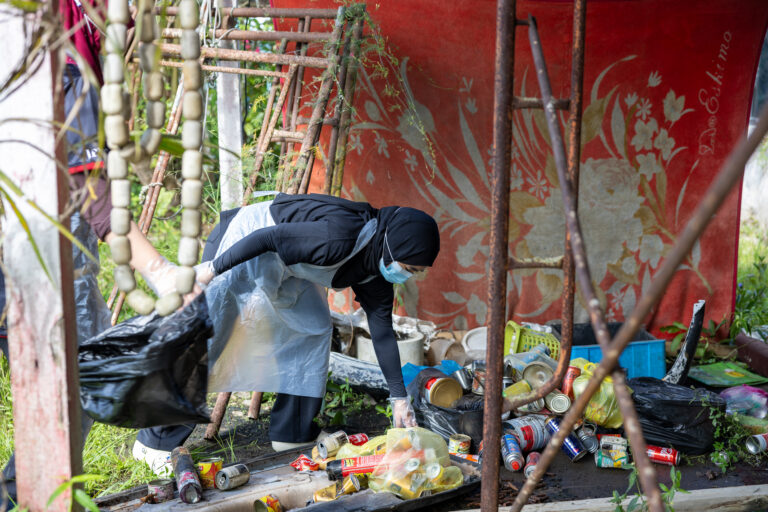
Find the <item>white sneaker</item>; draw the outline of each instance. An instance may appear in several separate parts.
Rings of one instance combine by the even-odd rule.
[[[296,448],[308,445],[311,442],[296,443],[286,442],[272,441],[271,445],[274,451],[278,452],[292,450]]]
[[[171,457],[171,452],[150,448],[144,445],[136,439],[132,451],[134,459],[147,463],[155,474],[160,477],[166,477],[170,476],[172,472]]]

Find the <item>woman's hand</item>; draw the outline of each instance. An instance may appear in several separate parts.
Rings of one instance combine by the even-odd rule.
[[[418,425],[416,421],[415,412],[411,404],[409,397],[390,397],[389,400],[392,410],[392,417],[393,427],[398,428],[416,427]]]

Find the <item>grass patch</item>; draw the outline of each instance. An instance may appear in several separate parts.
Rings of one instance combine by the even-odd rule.
[[[747,219],[742,222],[740,234],[738,264],[738,284],[734,316],[730,331],[732,337],[743,330],[749,333],[761,334],[760,326],[768,326],[768,232],[760,227],[754,219]],[[768,333],[762,332],[763,338]]]

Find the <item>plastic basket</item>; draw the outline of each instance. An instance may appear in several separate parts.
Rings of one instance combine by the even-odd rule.
[[[559,357],[560,344],[555,336],[551,334],[538,332],[521,326],[513,321],[509,321],[505,326],[504,349],[504,354],[517,353],[529,351],[536,346],[543,344],[549,348],[551,357],[557,361]]]

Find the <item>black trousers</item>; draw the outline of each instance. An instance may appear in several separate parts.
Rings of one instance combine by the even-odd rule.
[[[313,420],[319,412],[322,404],[322,398],[317,398],[283,394],[278,394],[270,415],[269,439],[272,441],[301,443],[314,441],[321,430]],[[181,446],[191,434],[196,424],[186,424],[142,429],[137,436],[137,440],[148,447],[165,451],[170,451],[177,446]]]

